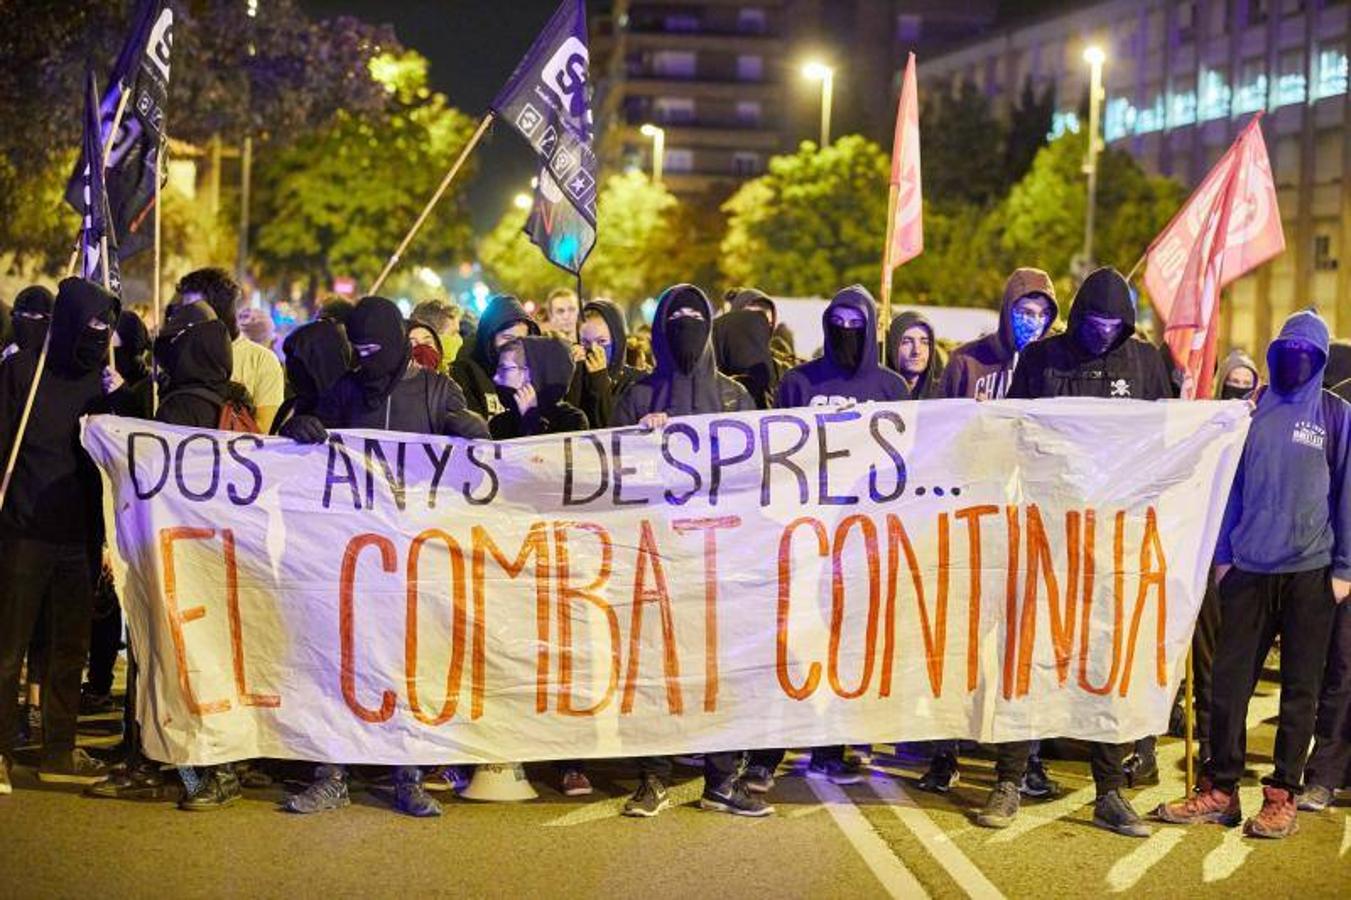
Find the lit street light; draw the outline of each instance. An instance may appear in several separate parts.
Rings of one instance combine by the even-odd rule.
[[[1087,194],[1085,232],[1082,253],[1082,274],[1086,275],[1094,266],[1094,230],[1097,184],[1097,158],[1103,147],[1100,135],[1100,114],[1104,93],[1102,82],[1102,74],[1106,56],[1102,48],[1091,44],[1084,50],[1083,59],[1090,67],[1090,101],[1088,131],[1088,145],[1083,169],[1087,176]]]
[[[809,80],[820,81],[822,86],[821,107],[820,147],[824,149],[830,141],[831,112],[833,96],[834,69],[819,61],[812,61],[805,64],[802,69],[803,76]]]
[[[649,123],[641,126],[640,133],[653,141],[652,176],[654,183],[661,184],[663,175],[665,144],[665,129]]]
[[[523,193],[517,193],[513,200],[514,206],[518,209],[523,211],[528,210],[533,206],[533,199],[529,194]]]

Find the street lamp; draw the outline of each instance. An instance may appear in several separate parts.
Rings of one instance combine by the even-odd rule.
[[[1085,229],[1082,257],[1085,274],[1094,267],[1094,230],[1097,184],[1097,158],[1103,147],[1100,135],[1100,112],[1104,94],[1102,75],[1106,55],[1103,49],[1095,44],[1084,49],[1083,60],[1090,65],[1090,100],[1087,151],[1083,169],[1087,176],[1087,195]]]
[[[533,199],[529,194],[523,193],[517,193],[513,200],[514,206],[518,209],[523,211],[528,210],[533,206]]]
[[[654,183],[661,184],[663,175],[665,144],[665,129],[649,123],[641,126],[640,133],[653,141],[652,176]]]
[[[829,145],[830,138],[831,112],[833,93],[834,69],[819,61],[812,61],[805,64],[802,68],[802,75],[810,81],[820,81],[822,87],[820,145],[823,149]]]

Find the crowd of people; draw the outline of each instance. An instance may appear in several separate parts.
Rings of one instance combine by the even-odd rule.
[[[10,455],[35,378],[38,382],[0,518],[0,794],[11,793],[10,771],[21,728],[41,739],[39,781],[85,785],[95,797],[156,800],[178,792],[183,810],[218,810],[270,777],[263,762],[172,770],[143,755],[132,710],[137,666],[130,658],[122,762],[113,768],[75,746],[78,715],[113,710],[110,688],[123,628],[105,563],[100,480],[78,443],[78,420],[87,413],[112,413],[186,426],[269,433],[303,443],[323,443],[330,429],[361,428],[495,440],[623,426],[658,429],[679,416],[876,401],[1082,397],[1154,401],[1177,397],[1182,382],[1163,352],[1137,332],[1134,294],[1119,272],[1100,268],[1082,282],[1063,318],[1053,279],[1037,268],[1019,268],[1007,280],[995,332],[949,350],[924,314],[908,310],[883,323],[870,292],[858,285],[841,289],[824,309],[820,356],[803,362],[771,296],[752,288],[732,290],[717,303],[695,285],[675,284],[660,295],[650,327],[633,329],[620,306],[561,290],[545,299],[538,319],[514,296],[494,295],[475,324],[454,303],[427,299],[406,319],[394,301],[376,296],[326,302],[275,349],[269,316],[240,309],[240,287],[220,269],[201,269],[181,279],[163,322],[153,328],[98,285],[78,278],[22,291],[14,300],[0,375],[0,458]],[[1332,373],[1351,361],[1314,310],[1293,314],[1266,353],[1267,383],[1254,360],[1235,349],[1216,373],[1216,399],[1248,399],[1252,426],[1225,514],[1194,642],[1202,778],[1193,794],[1152,811],[1164,823],[1241,822],[1237,785],[1244,771],[1247,706],[1274,640],[1280,639],[1281,699],[1273,772],[1264,781],[1264,804],[1244,827],[1250,836],[1285,837],[1297,829],[1297,809],[1324,810],[1351,781],[1351,603],[1351,491],[1345,490],[1351,441],[1351,380],[1328,386]],[[1095,824],[1126,836],[1145,836],[1151,830],[1124,790],[1160,781],[1154,737],[1129,745],[1091,744]],[[784,749],[703,754],[703,808],[747,816],[766,816]],[[974,821],[992,829],[1011,825],[1024,798],[1045,799],[1060,792],[1035,741],[994,746],[995,784]],[[445,788],[464,773],[404,766],[370,776],[390,779],[396,810],[420,818],[442,812],[428,789]],[[352,772],[343,760],[319,760],[307,787],[283,801],[296,814],[347,806]],[[651,818],[670,805],[671,759],[635,759],[639,782],[623,814]],[[866,777],[866,766],[851,747],[811,747],[807,774],[847,786]],[[957,742],[936,742],[919,788],[946,794],[961,778]],[[593,791],[582,761],[556,763],[562,793],[577,797]],[[28,716],[18,703],[26,660]]]

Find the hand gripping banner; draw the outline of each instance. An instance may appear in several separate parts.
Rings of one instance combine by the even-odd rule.
[[[384,764],[517,761],[950,738],[1001,741],[1054,736],[1121,742],[1165,730],[1249,418],[1244,403],[1062,400],[1028,402],[941,401],[785,410],[673,420],[662,432],[622,429],[494,443],[380,432],[334,432],[325,446],[101,416],[86,422],[82,441],[103,473],[114,569],[140,671],[138,710],[148,754],[165,762],[205,764],[254,757]]]

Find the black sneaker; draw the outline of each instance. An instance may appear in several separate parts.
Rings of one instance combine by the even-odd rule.
[[[704,810],[724,812],[747,817],[761,817],[774,814],[774,809],[759,796],[752,794],[741,781],[734,777],[715,787],[706,783],[699,805]]]
[[[1160,782],[1160,778],[1156,755],[1151,754],[1137,754],[1130,755],[1123,765],[1128,787],[1157,786]]]
[[[924,791],[943,794],[947,793],[960,782],[960,777],[957,758],[954,754],[946,752],[939,752],[934,755],[927,770],[918,782],[918,787]]]
[[[174,791],[158,764],[144,759],[133,765],[116,767],[108,779],[85,789],[86,796],[97,798],[136,801],[150,801],[168,799]]]
[[[110,775],[109,767],[91,757],[82,749],[76,749],[44,761],[38,771],[38,779],[44,783],[90,785],[105,781]]]
[[[208,812],[226,808],[241,799],[242,793],[238,779],[230,765],[214,766],[209,772],[201,773],[192,791],[187,791],[177,805],[180,810],[192,812]]]
[[[1024,796],[1034,799],[1044,799],[1057,796],[1060,791],[1060,785],[1048,776],[1044,764],[1040,758],[1034,757],[1029,760],[1028,765],[1019,787],[1020,793]]]
[[[1094,805],[1094,824],[1106,829],[1126,836],[1145,838],[1150,836],[1151,830],[1135,811],[1127,799],[1117,790],[1113,790],[1097,799]]]
[[[317,767],[314,779],[308,787],[300,792],[289,796],[282,803],[282,808],[287,811],[299,814],[310,814],[340,809],[351,805],[345,769],[340,766],[324,765]]]
[[[864,780],[865,774],[862,767],[856,759],[838,759],[834,758],[819,760],[813,758],[809,764],[807,773],[809,777],[827,778],[834,784],[842,786],[858,784]]]
[[[25,704],[24,713],[20,720],[17,742],[18,746],[32,746],[41,745],[43,741],[42,719],[41,708],[32,704]]]
[[[101,693],[90,690],[89,685],[85,685],[81,692],[78,715],[82,717],[90,717],[110,714],[120,711],[120,706],[110,693]]]
[[[768,767],[760,765],[752,765],[747,767],[742,777],[742,782],[748,791],[759,794],[767,793],[775,786],[775,779],[773,773]]]
[[[670,805],[670,799],[665,785],[660,778],[654,775],[644,775],[635,793],[626,801],[622,814],[629,817],[655,817]]]
[[[396,780],[394,800],[394,809],[403,814],[420,818],[437,817],[442,815],[442,808],[439,802],[430,796],[423,785],[421,778],[406,780]]]
[[[982,810],[975,817],[976,824],[988,828],[1002,829],[1011,825],[1018,813],[1020,805],[1020,797],[1018,785],[1011,781],[998,781],[991,791]]]

